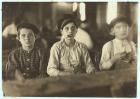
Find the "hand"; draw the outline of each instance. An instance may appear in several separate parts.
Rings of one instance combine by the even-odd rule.
[[[122,52],[124,53],[119,53],[115,55],[111,58],[111,62],[114,63],[119,60],[120,60],[126,56],[126,52]]]
[[[73,61],[75,60],[71,61],[71,65],[72,67],[76,67],[80,64],[79,63],[78,61]]]
[[[89,74],[95,73],[95,71],[94,67],[90,66],[86,69],[86,72]]]
[[[22,74],[19,70],[16,70],[15,75],[16,80],[18,80],[20,82],[24,82],[25,80]]]

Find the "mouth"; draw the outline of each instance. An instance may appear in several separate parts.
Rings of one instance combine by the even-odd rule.
[[[31,43],[29,42],[31,41],[26,41],[27,44]]]
[[[123,33],[122,36],[127,36],[127,34],[125,33]]]
[[[122,33],[124,35],[128,33],[125,31],[120,33]]]
[[[71,34],[66,36],[70,38],[74,36]]]

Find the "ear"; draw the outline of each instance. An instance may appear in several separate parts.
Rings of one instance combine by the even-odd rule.
[[[62,35],[63,35],[62,31],[64,30],[60,29],[61,36]]]
[[[16,40],[20,41],[20,40],[19,36],[16,36]]]
[[[111,28],[110,33],[110,34],[114,36],[115,35],[114,30],[114,28]]]
[[[35,40],[39,39],[40,37],[40,35],[33,35],[35,36]]]

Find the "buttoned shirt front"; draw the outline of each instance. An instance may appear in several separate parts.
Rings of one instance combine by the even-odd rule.
[[[12,51],[9,56],[8,59],[7,65],[6,67],[6,71],[8,76],[14,77],[15,71],[17,69],[22,73],[25,78],[34,78],[36,77],[42,72],[40,68],[43,68],[41,67],[45,68],[45,65],[46,65],[47,68],[47,64],[44,64],[45,63],[43,57],[44,59],[45,55],[41,54],[40,53],[41,50],[37,47],[35,47],[29,52],[25,51],[21,46],[20,48],[18,48]],[[45,61],[47,61],[46,59]]]
[[[62,40],[54,44],[52,48],[51,49],[49,61],[47,69],[47,73],[51,76],[57,76],[60,70],[61,71],[66,71],[75,73],[80,72],[85,72],[87,68],[92,67],[93,67],[93,64],[91,60],[87,49],[85,45],[76,41],[75,42],[74,46],[70,48],[71,47],[68,47],[64,41],[65,40]]]

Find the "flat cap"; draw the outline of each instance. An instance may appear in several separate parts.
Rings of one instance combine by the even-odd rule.
[[[38,28],[34,25],[30,23],[22,23],[17,26],[17,31],[18,31],[23,28],[27,28],[32,30],[34,33],[34,34],[38,34],[39,32]]]
[[[119,22],[124,22],[128,24],[130,26],[131,26],[131,22],[130,22],[129,18],[128,18],[124,16],[119,16],[121,17],[115,17],[117,18],[113,19],[109,25],[110,29],[113,27],[114,27],[115,24]]]

